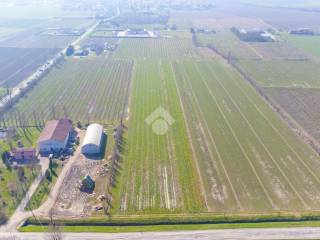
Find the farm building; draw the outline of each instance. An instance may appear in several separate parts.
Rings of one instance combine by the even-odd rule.
[[[247,42],[272,42],[276,41],[276,39],[272,34],[267,31],[261,30],[256,30],[248,31],[244,29],[239,29],[235,27],[232,27],[231,30],[240,40]]]
[[[315,35],[315,33],[312,29],[302,28],[304,29],[292,30],[291,29],[290,34],[297,35]]]
[[[126,29],[128,30],[118,32],[117,37],[120,38],[153,38],[157,37],[155,33],[153,31],[149,31],[145,29]]]
[[[102,126],[98,124],[92,124],[88,126],[84,140],[82,146],[82,153],[85,154],[97,154],[101,152],[102,143],[104,131]]]
[[[89,51],[86,49],[79,49],[74,51],[74,56],[82,57],[87,56],[89,55]]]
[[[60,151],[64,149],[65,149],[66,145],[67,145],[70,134],[73,132],[73,128],[71,120],[67,119],[61,119],[59,120],[52,120],[47,122],[45,127],[41,133],[41,134],[38,140],[38,144],[39,152],[42,153],[47,153]]]
[[[87,192],[91,192],[93,191],[95,187],[95,183],[93,179],[88,175],[87,175],[81,180],[80,191]]]
[[[36,158],[36,149],[34,148],[14,148],[11,153],[14,160],[19,161],[27,160],[28,161],[35,160]]]

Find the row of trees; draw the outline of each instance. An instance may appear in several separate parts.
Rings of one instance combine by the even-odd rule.
[[[104,203],[104,210],[107,215],[109,215],[109,211],[111,207],[111,203],[112,199],[111,189],[116,186],[116,178],[119,172],[122,156],[124,150],[124,146],[125,142],[123,135],[124,135],[126,129],[127,129],[125,125],[121,122],[114,130],[114,134],[113,135],[115,143],[115,144],[111,158],[111,161],[108,176],[108,181],[109,185],[108,186],[106,200]]]

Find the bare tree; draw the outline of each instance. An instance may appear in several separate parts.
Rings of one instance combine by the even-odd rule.
[[[12,233],[10,233],[10,235],[3,239],[6,240],[18,240],[18,238]]]
[[[54,211],[52,208],[49,213],[49,223],[47,235],[46,239],[49,240],[62,240],[63,238],[63,229],[62,225],[57,224],[55,220],[54,219]]]

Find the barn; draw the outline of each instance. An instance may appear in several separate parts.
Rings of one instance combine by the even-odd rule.
[[[40,153],[48,153],[57,152],[62,150],[66,148],[70,134],[74,131],[71,120],[67,119],[61,119],[59,120],[52,120],[47,122],[44,129],[42,131],[38,140],[38,148]]]
[[[102,126],[98,124],[92,124],[88,126],[84,140],[82,146],[82,153],[85,154],[98,154],[101,152],[103,136],[104,133],[103,126]]]

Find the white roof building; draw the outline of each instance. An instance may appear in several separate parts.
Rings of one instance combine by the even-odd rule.
[[[97,154],[101,152],[102,143],[104,131],[102,126],[98,124],[92,124],[88,126],[84,140],[82,144],[82,153],[85,154]]]

